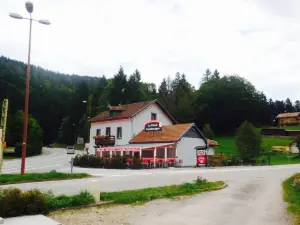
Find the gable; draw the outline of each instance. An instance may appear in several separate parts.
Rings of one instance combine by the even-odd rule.
[[[128,118],[131,118],[142,112],[150,106],[154,105],[158,107],[166,117],[174,123],[176,124],[177,122],[172,116],[157,100],[152,100],[154,101],[139,102],[125,105],[115,106],[110,106],[111,110],[120,110],[119,112],[114,115],[116,115],[115,117],[111,117],[111,115],[109,111],[105,111],[90,119],[89,122],[93,122],[108,121]]]
[[[201,134],[199,133],[198,129],[195,128],[195,126],[192,126],[183,136],[183,137],[192,138],[202,138]]]

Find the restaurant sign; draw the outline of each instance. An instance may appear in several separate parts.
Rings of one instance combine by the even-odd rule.
[[[128,151],[139,152],[140,150],[140,148],[122,147],[107,147],[103,148],[97,148],[96,150],[97,152],[104,151]]]
[[[162,129],[162,124],[157,120],[153,120],[146,122],[144,130],[145,130],[145,132],[157,131],[161,131]]]

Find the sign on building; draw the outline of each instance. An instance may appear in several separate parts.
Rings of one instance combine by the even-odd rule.
[[[155,120],[151,120],[151,121],[146,122],[144,130],[145,130],[145,132],[157,131],[161,131],[162,129],[162,125],[159,121]]]
[[[197,150],[197,165],[202,166],[202,165],[206,165],[206,151],[204,150]]]

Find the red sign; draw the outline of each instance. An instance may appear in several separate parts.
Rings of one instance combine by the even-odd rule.
[[[156,131],[161,131],[162,129],[162,124],[157,120],[152,120],[145,123],[145,129],[144,127],[145,132]]]
[[[206,163],[206,151],[204,150],[198,150],[197,153],[197,164],[200,165],[205,165]]]
[[[202,165],[206,164],[206,157],[204,156],[198,156],[197,159],[197,163],[198,165]]]

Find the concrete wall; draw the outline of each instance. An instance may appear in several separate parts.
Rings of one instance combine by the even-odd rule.
[[[197,161],[196,156],[196,152],[195,147],[198,146],[205,146],[205,143],[203,139],[199,138],[195,138],[183,137],[177,144],[177,152],[178,160],[183,160],[183,166],[196,166]]]
[[[132,137],[132,129],[131,124],[132,124],[131,120],[123,120],[121,121],[111,121],[108,123],[91,124],[90,135],[90,143],[91,143],[90,147],[93,147],[95,142],[94,141],[93,137],[96,135],[96,131],[97,129],[101,129],[101,135],[105,135],[106,131],[106,127],[110,127],[111,131],[111,135],[115,136],[115,145],[123,145],[128,144],[129,141]],[[120,139],[117,138],[117,127],[122,127],[122,138]]]
[[[143,130],[145,126],[145,122],[151,120],[151,113],[156,113],[157,117],[157,121],[158,119],[162,124],[164,126],[173,124],[172,120],[166,115],[156,103],[153,103],[146,108],[135,116],[134,118],[133,116],[133,136],[136,136],[139,132]]]

